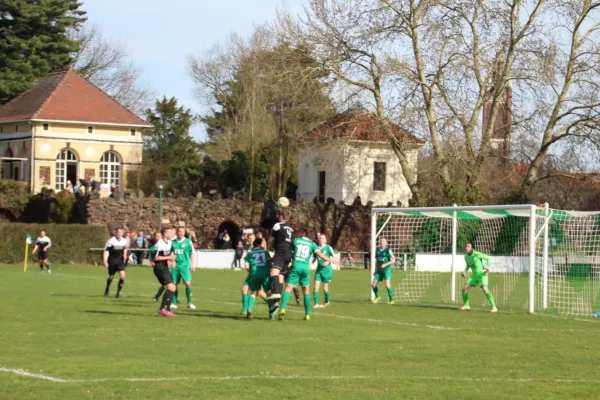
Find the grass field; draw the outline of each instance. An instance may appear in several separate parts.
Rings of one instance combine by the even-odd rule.
[[[196,311],[179,310],[177,319],[158,316],[152,298],[158,286],[150,268],[129,268],[123,299],[102,296],[106,274],[100,267],[54,265],[52,275],[39,274],[35,265],[25,274],[19,266],[0,266],[0,296],[2,300],[0,364],[0,399],[143,399],[174,398],[218,399],[222,398],[393,399],[600,398],[600,321],[592,318],[566,318],[526,314],[522,309],[491,314],[483,307],[464,313],[448,307],[371,304],[366,298],[364,270],[335,272],[332,288],[332,304],[327,309],[314,311],[312,321],[303,321],[303,307],[289,306],[286,321],[268,321],[265,306],[260,300],[252,322],[239,316],[239,288],[245,276],[242,272],[202,270],[193,273]]]

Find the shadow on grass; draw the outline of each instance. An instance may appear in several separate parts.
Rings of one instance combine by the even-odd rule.
[[[94,298],[103,298],[106,297],[102,294],[87,295],[83,294],[79,294],[61,293],[52,293],[51,296],[62,297],[75,297]]]
[[[83,312],[93,314],[115,315],[137,316],[139,316],[146,317],[156,315],[157,317],[156,311],[152,312],[151,313],[150,309],[148,313],[131,313],[118,311],[96,310],[84,310],[80,312]]]

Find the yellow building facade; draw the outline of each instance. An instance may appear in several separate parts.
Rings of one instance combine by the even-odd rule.
[[[35,86],[0,109],[0,159],[2,163],[2,178],[29,182],[32,191],[38,192],[44,187],[58,191],[64,189],[68,180],[75,185],[82,179],[89,181],[94,180],[107,185],[115,184],[119,191],[134,186],[137,173],[142,161],[143,131],[150,126],[75,72],[71,69],[51,74]]]

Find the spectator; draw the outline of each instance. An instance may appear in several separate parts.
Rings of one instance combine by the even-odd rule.
[[[133,256],[132,255],[133,253],[131,249],[132,249],[133,241],[133,233],[132,231],[128,231],[124,236],[125,242],[126,242],[127,252],[127,256],[126,265],[133,264],[134,264]]]
[[[192,229],[189,233],[189,238],[192,242],[194,249],[197,249],[198,247],[198,242],[195,231],[193,230]]]
[[[241,270],[241,263],[243,256],[244,252],[244,248],[242,240],[239,240],[238,243],[235,248],[235,255],[233,268],[240,268]]]
[[[146,240],[148,244],[148,248],[149,248],[155,245],[157,241],[155,238],[156,237],[156,233],[152,234],[149,234],[146,238]]]
[[[226,250],[231,249],[232,249],[232,242],[230,237],[227,231],[225,230],[223,233],[222,239],[221,248]]]
[[[74,194],[74,190],[73,185],[70,180],[67,180],[65,190],[70,193],[73,194]]]
[[[143,231],[140,230],[137,236],[134,241],[134,247],[137,249],[146,249],[148,248],[148,244]],[[139,265],[143,264],[143,262],[145,255],[145,251],[137,251],[133,253],[137,261],[138,266]]]
[[[247,238],[247,234],[243,234],[242,237],[242,244],[244,248],[244,250],[248,250],[249,248],[249,246]]]

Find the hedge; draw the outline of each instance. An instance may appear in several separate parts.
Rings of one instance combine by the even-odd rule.
[[[46,235],[52,239],[52,246],[49,252],[49,262],[54,263],[68,263],[72,262],[92,264],[101,262],[100,252],[89,252],[89,248],[103,247],[108,237],[108,232],[104,227],[88,225],[66,224],[34,224],[10,223],[8,224],[0,224],[0,235],[2,242],[0,254],[0,263],[7,264],[23,263],[26,235],[30,234],[35,242],[41,230],[46,230]],[[32,244],[29,248],[29,259],[37,262],[37,255],[31,256]]]

